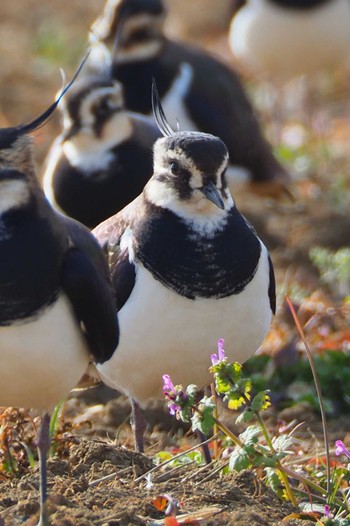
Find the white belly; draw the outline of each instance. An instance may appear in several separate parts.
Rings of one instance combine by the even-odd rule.
[[[240,61],[255,73],[280,78],[287,80],[293,77],[305,74],[311,74],[330,67],[339,65],[349,57],[350,45],[350,5],[349,0],[333,0],[316,8],[308,10],[297,10],[282,8],[272,4],[267,0],[253,0],[240,10],[233,20],[230,32],[230,44],[234,54]]]
[[[0,406],[8,406],[43,409],[50,411],[58,402],[64,398],[77,383],[87,368],[89,360],[89,354],[85,340],[73,317],[71,305],[65,296],[61,295],[56,303],[48,308],[38,319],[7,327],[0,327],[0,346],[1,368],[0,395]]]
[[[135,286],[128,301],[118,314],[121,332],[120,342],[117,351],[109,361],[98,367],[102,380],[110,386],[122,391],[144,405],[152,398],[162,398],[162,375],[166,373],[170,375],[174,383],[186,385],[193,383],[200,387],[207,385],[212,380],[208,370],[211,364],[210,355],[217,350],[217,339],[225,338],[225,349],[230,360],[244,362],[256,351],[268,330],[271,319],[271,312],[268,296],[268,276],[269,272],[265,246],[263,248],[261,265],[254,278],[241,294],[221,299],[187,299],[164,287],[142,268],[138,268]]]

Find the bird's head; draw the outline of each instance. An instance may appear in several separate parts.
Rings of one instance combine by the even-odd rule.
[[[81,63],[71,81],[63,88],[53,104],[52,104],[40,115],[31,122],[12,127],[0,128],[0,214],[10,209],[21,205],[28,200],[33,190],[38,188],[32,141],[30,134],[43,126],[51,116],[57,107],[62,98],[72,85],[80,72],[87,58],[86,56]]]
[[[107,0],[103,13],[93,24],[91,28],[91,41],[99,40],[104,42],[109,45],[112,45],[115,39],[115,35],[120,31],[120,39],[118,53],[116,59],[119,62],[126,62],[134,60],[141,60],[151,58],[159,53],[164,41],[164,25],[166,10],[162,0]]]
[[[175,133],[170,136],[159,139],[154,146],[154,174],[150,182],[147,186],[147,198],[156,204],[170,209],[182,216],[191,217],[207,215],[219,216],[222,211],[232,207],[232,198],[227,187],[225,172],[228,161],[228,152],[226,146],[219,138],[209,134],[198,132],[190,132],[184,131]]]
[[[6,187],[10,186],[8,180],[11,173],[22,173],[30,184],[36,185],[36,168],[34,159],[32,139],[30,134],[43,126],[55,110],[60,99],[60,97],[53,104],[38,117],[31,122],[13,127],[0,128],[0,169],[1,173],[6,172]]]
[[[206,133],[194,131],[173,131],[167,120],[161,103],[156,85],[154,80],[152,87],[152,104],[154,116],[159,129],[164,137],[157,140],[154,146],[154,171],[153,176],[145,188],[147,199],[157,205],[167,208],[182,217],[189,220],[203,219],[207,218],[210,223],[221,223],[226,217],[226,213],[233,205],[233,200],[228,188],[225,174],[229,158],[227,147],[220,138]]]
[[[63,117],[63,137],[64,141],[74,141],[78,147],[79,141],[94,140],[108,141],[111,140],[113,144],[120,142],[128,138],[131,132],[130,127],[129,120],[126,116],[122,86],[119,82],[111,80],[110,78],[98,77],[91,78],[87,77],[76,84],[71,91],[62,102],[60,107]]]

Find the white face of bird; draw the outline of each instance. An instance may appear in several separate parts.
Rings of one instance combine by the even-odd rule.
[[[127,20],[123,24],[123,29],[119,47],[116,56],[116,61],[120,63],[134,61],[151,59],[159,54],[163,45],[164,39],[163,27],[165,18],[164,15],[156,15],[141,14]]]
[[[109,86],[101,85],[93,86],[90,90],[82,89],[80,93],[76,93],[73,98],[66,103],[63,101],[61,108],[65,133],[72,136],[77,132],[97,135],[100,128],[119,111],[123,109],[124,105],[124,100],[122,87],[120,83],[115,82]]]
[[[204,134],[197,132],[179,132],[170,137],[159,139],[154,146],[154,175],[146,187],[146,195],[149,200],[159,206],[169,209],[186,220],[199,222],[200,228],[211,229],[219,228],[226,220],[226,213],[233,205],[232,197],[227,187],[225,172],[228,161],[227,149],[221,140],[208,134]]]
[[[115,58],[115,62],[128,62],[136,60],[145,60],[156,56],[159,52],[163,44],[164,38],[164,24],[166,13],[166,9],[162,0],[107,0],[103,13],[94,23],[91,28],[90,39],[92,43],[97,40],[103,41],[110,46],[115,42],[116,36],[119,31],[118,43]]]
[[[108,155],[110,149],[121,144],[130,138],[133,133],[132,121],[129,114],[124,108],[124,101],[121,83],[115,82],[110,85],[97,85],[89,89],[83,87],[75,93],[63,108],[63,117],[64,127],[62,147],[64,153],[72,165],[88,171],[92,170],[96,167],[100,168],[109,163],[112,154]]]

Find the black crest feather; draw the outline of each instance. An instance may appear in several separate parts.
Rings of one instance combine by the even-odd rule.
[[[13,127],[1,128],[0,131],[0,150],[10,148],[15,141],[20,137],[33,131],[44,125],[56,108],[62,98],[75,81],[90,54],[88,53],[79,66],[71,81],[62,90],[56,101],[38,117],[29,123]]]
[[[168,137],[173,136],[175,132],[171,127],[167,119],[163,108],[161,102],[155,79],[153,77],[152,82],[152,109],[155,120],[158,127],[160,131],[164,137]]]
[[[89,51],[81,62],[72,79],[63,89],[58,97],[54,103],[38,117],[29,123],[22,125],[18,126],[17,129],[18,134],[20,135],[29,133],[37,129],[46,123],[46,122],[53,113],[57,107],[59,103],[62,98],[74,83],[79,74],[88,58],[90,53]]]

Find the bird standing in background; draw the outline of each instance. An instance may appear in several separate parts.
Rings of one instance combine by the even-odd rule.
[[[134,427],[136,448],[142,451],[144,427],[140,419],[140,406],[144,408],[149,400],[162,397],[162,375],[167,372],[177,385],[194,383],[201,388],[210,382],[209,357],[219,337],[224,338],[234,360],[245,361],[257,350],[267,332],[275,306],[275,286],[273,268],[266,248],[238,210],[228,188],[225,174],[228,163],[228,150],[220,138],[200,132],[173,132],[163,116],[159,100],[154,92],[154,105],[157,122],[164,137],[158,140],[154,147],[154,173],[141,195],[123,210],[100,225],[93,232],[108,256],[112,281],[115,288],[121,333],[121,338],[117,353],[98,368],[101,378],[106,384],[127,394],[133,401]]]
[[[230,164],[227,171],[227,180],[231,189],[239,182],[259,183],[260,191],[266,190],[271,194],[280,192],[290,180],[286,171],[274,157],[270,146],[264,138],[253,109],[235,72],[230,68],[202,50],[184,43],[178,43],[167,38],[164,33],[165,9],[162,0],[108,0],[103,13],[94,23],[91,30],[93,42],[112,46],[116,32],[120,32],[118,51],[113,63],[113,76],[123,84],[126,107],[132,110],[146,114],[151,113],[150,95],[152,78],[156,79],[163,106],[170,122],[180,121],[182,129],[204,131],[220,137],[226,143],[230,156]],[[100,59],[95,58],[93,48],[89,61],[90,67]],[[95,48],[100,51],[101,46]]]
[[[43,179],[43,186],[46,197],[54,208],[92,228],[123,208],[139,194],[152,174],[152,146],[160,134],[152,119],[127,111],[124,106],[122,85],[105,75],[89,76],[75,83],[60,105],[63,116],[63,132],[54,142],[48,154]]]
[[[234,16],[230,27],[229,42],[233,53],[242,65],[255,74],[286,82],[298,76],[312,74],[343,64],[350,55],[350,0],[247,0],[241,8]]]
[[[31,140],[27,134],[42,126],[57,106],[59,98],[49,109],[31,123],[14,127],[0,129],[0,350],[1,365],[0,405],[40,409],[45,412],[37,440],[40,465],[40,485],[41,493],[39,526],[46,526],[48,522],[46,507],[46,457],[49,445],[49,414],[56,404],[74,388],[87,369],[91,360],[101,364],[112,356],[118,344],[119,334],[115,304],[105,259],[96,241],[87,229],[78,223],[54,212],[45,198],[37,180]]]

